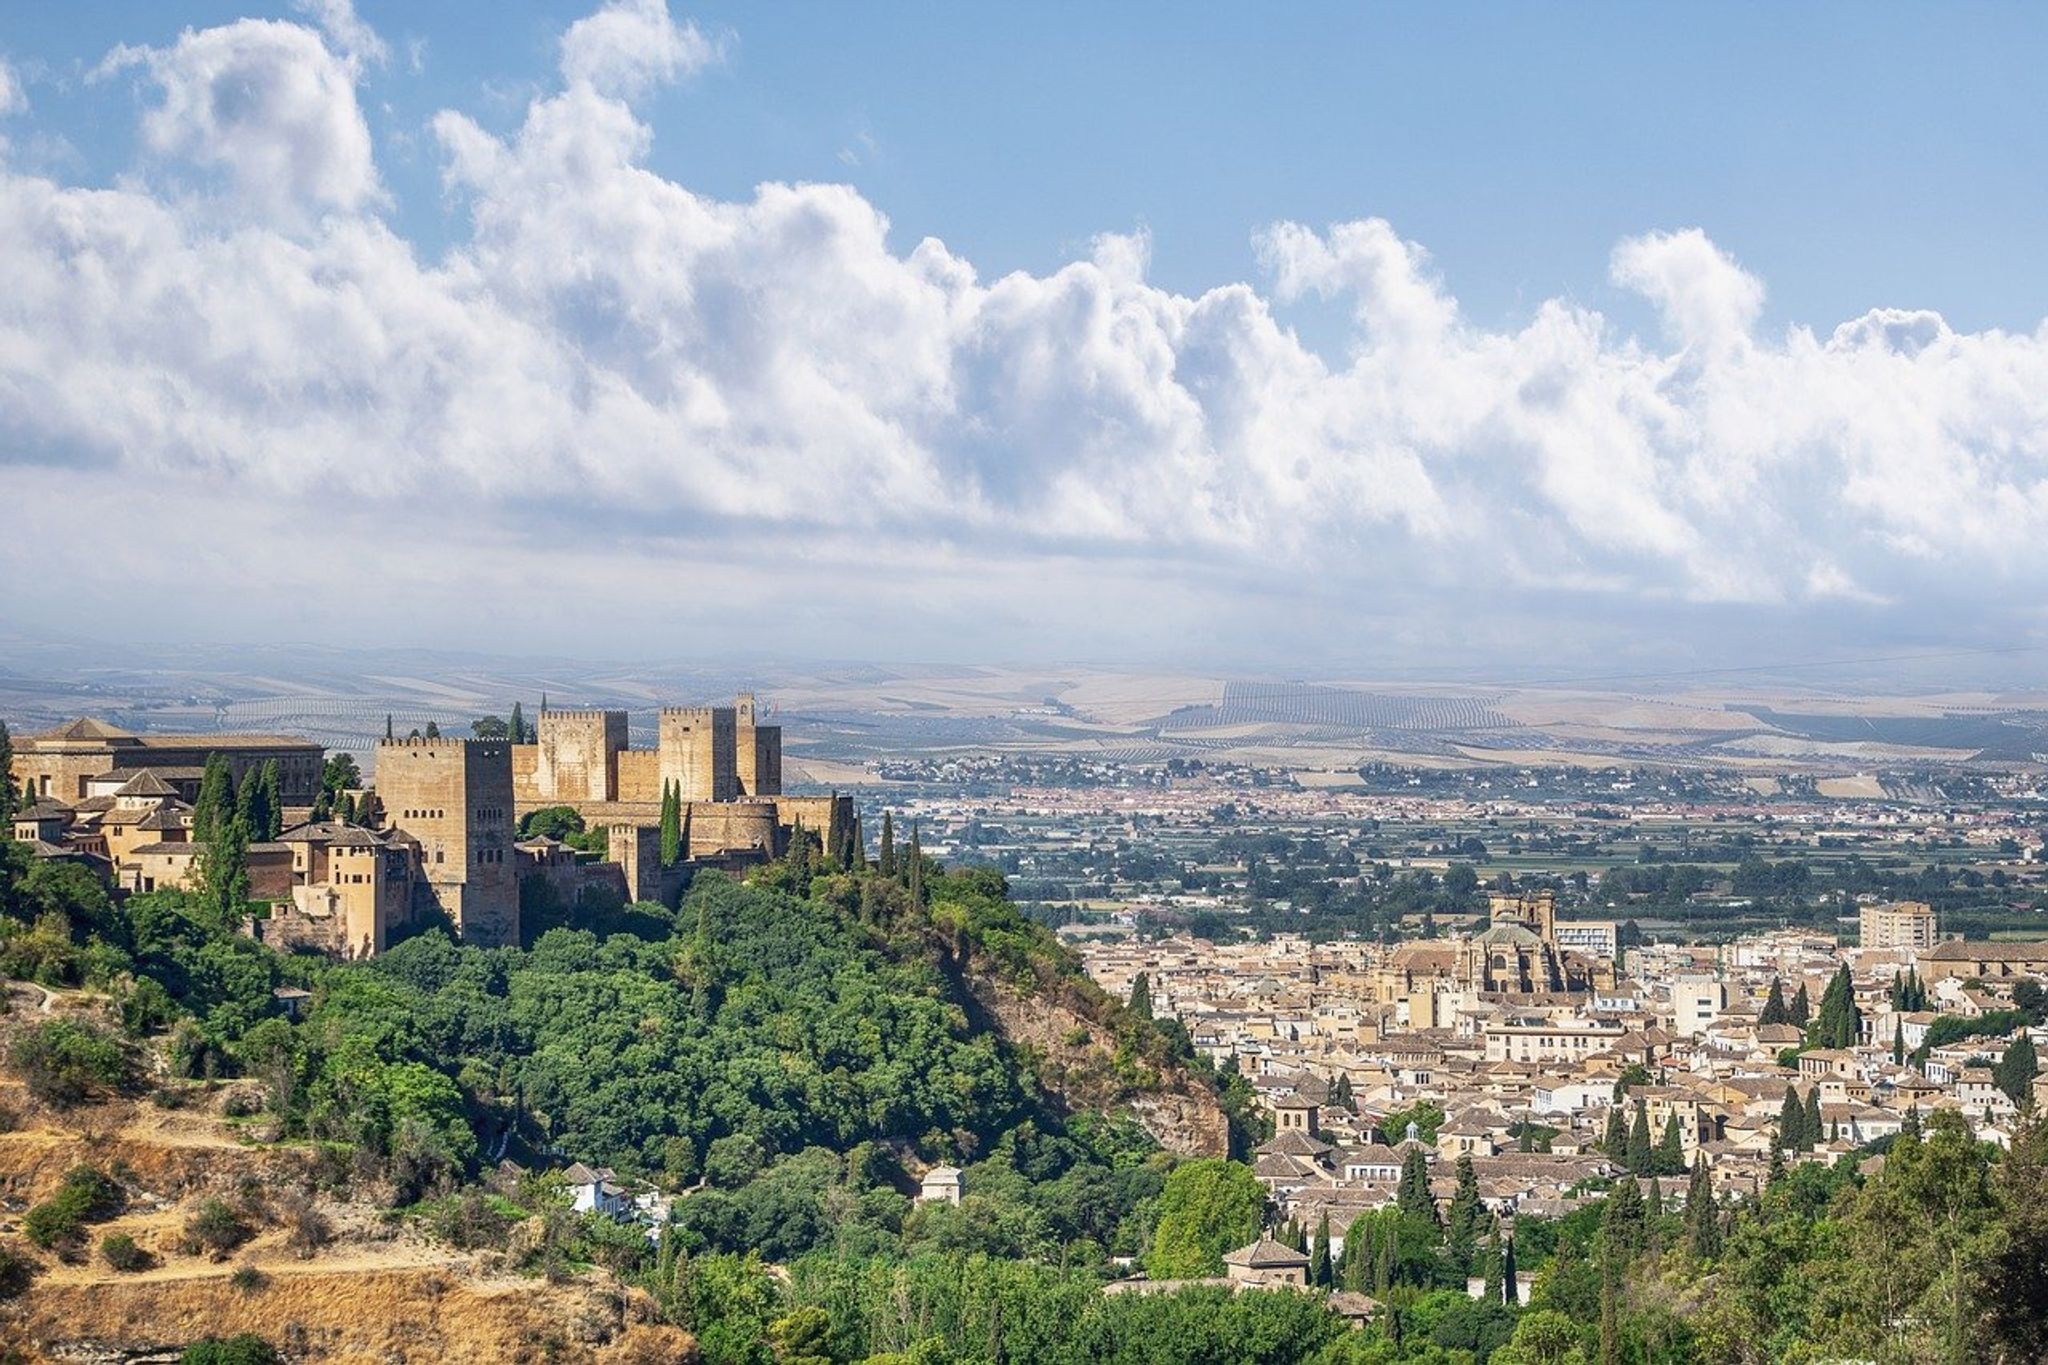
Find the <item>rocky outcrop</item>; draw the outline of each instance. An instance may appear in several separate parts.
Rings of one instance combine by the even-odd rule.
[[[1191,1156],[1220,1156],[1229,1153],[1229,1123],[1215,1092],[1205,1081],[1174,1061],[1152,1062],[1122,1054],[1113,1023],[1093,1001],[1061,999],[1055,990],[1021,990],[970,966],[960,977],[990,1027],[1030,1060],[1045,1089],[1069,1112],[1088,1111],[1129,1114],[1165,1149]]]

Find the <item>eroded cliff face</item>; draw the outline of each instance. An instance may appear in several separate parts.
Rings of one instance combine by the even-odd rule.
[[[1130,1114],[1164,1149],[1191,1156],[1227,1156],[1230,1124],[1211,1086],[1175,1062],[1160,1064],[1120,1054],[1115,1031],[1091,1002],[1063,1000],[1046,990],[1024,991],[974,968],[971,962],[960,978],[988,1020],[1011,1045],[1028,1055],[1047,1090],[1068,1110]]]

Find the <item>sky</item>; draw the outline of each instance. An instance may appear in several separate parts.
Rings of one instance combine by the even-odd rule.
[[[2048,12],[2036,6],[781,5],[384,3],[0,4],[0,575],[0,630],[31,637],[409,645],[628,657],[1082,660],[1300,672],[1684,669],[1928,653],[2006,673],[2039,667],[2048,523],[2048,97],[2037,77]]]

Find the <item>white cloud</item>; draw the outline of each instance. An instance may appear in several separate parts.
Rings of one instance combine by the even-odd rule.
[[[1376,604],[1422,601],[1436,630],[1486,611],[1719,611],[1729,604],[1821,618],[1848,610],[1927,620],[1936,602],[2038,599],[2047,583],[2032,548],[2048,535],[2048,332],[1957,334],[1936,314],[1877,310],[1827,333],[1758,331],[1764,286],[1697,230],[1647,233],[1614,248],[1611,278],[1654,306],[1663,335],[1637,339],[1585,305],[1554,298],[1516,327],[1474,323],[1416,245],[1382,221],[1272,226],[1252,246],[1270,281],[1178,295],[1148,281],[1149,235],[1106,235],[1060,271],[986,279],[936,239],[892,247],[884,214],[848,186],[767,184],[741,203],[706,198],[645,168],[651,134],[625,100],[710,59],[707,41],[657,4],[612,4],[564,36],[564,84],[503,137],[450,110],[433,127],[472,225],[447,256],[429,263],[377,216],[378,180],[346,58],[306,27],[246,20],[135,54],[164,92],[143,126],[159,155],[223,168],[270,223],[225,222],[189,197],[137,185],[84,189],[0,168],[0,248],[14,286],[0,312],[0,453],[43,472],[8,479],[24,522],[79,531],[36,541],[34,570],[113,594],[106,542],[76,510],[121,503],[159,561],[205,566],[209,523],[153,510],[223,505],[246,519],[249,558],[270,565],[368,559],[408,569],[379,587],[428,600],[526,590],[556,574],[625,615],[679,610],[679,583],[717,582],[720,601],[761,601],[735,582],[751,572],[831,620],[897,622],[898,597],[933,574],[953,581],[919,598],[1006,637],[1062,623],[1102,640],[1197,640],[1226,616],[1244,630],[1317,641]],[[1314,353],[1286,326],[1284,308],[1311,294],[1347,305],[1356,325],[1341,359]],[[0,564],[27,543],[0,537]],[[324,576],[278,567],[279,583]]]
[[[312,212],[360,210],[380,198],[370,135],[355,96],[355,61],[332,52],[316,31],[289,22],[245,19],[219,27],[182,33],[176,43],[163,49],[119,47],[96,70],[100,78],[134,66],[146,70],[161,96],[142,121],[143,142],[160,157],[226,173],[239,205],[275,221],[296,220]],[[347,5],[328,5],[327,10],[347,12]]]
[[[26,95],[23,90],[18,76],[10,64],[0,58],[0,117],[24,112],[28,106]]]
[[[599,11],[570,25],[561,42],[561,72],[572,86],[585,86],[602,95],[631,99],[655,85],[691,75],[720,58],[721,46],[701,32],[693,22],[676,23],[663,0],[610,0]]]
[[[312,17],[337,51],[355,64],[379,64],[389,59],[389,50],[382,38],[356,14],[352,0],[293,0],[295,9]]]

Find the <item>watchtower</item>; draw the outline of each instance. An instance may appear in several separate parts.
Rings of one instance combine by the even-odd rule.
[[[516,946],[519,941],[518,887],[512,848],[514,801],[510,745],[503,740],[411,739],[379,741],[375,764],[376,791],[390,825],[409,835],[421,845],[420,899],[445,910],[465,942],[488,946]]]

